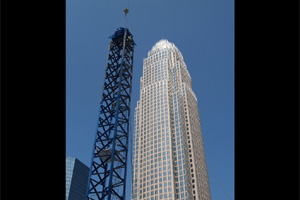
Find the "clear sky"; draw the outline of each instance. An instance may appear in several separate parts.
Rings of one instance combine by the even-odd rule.
[[[133,115],[139,95],[140,77],[142,76],[143,60],[153,45],[161,39],[166,39],[175,44],[181,52],[192,79],[192,87],[197,97],[200,115],[212,200],[221,200],[228,199],[226,192],[230,199],[234,200],[234,0],[112,0],[66,0],[66,155],[77,158],[89,167],[91,162],[92,146],[98,122],[99,105],[104,77],[105,66],[108,52],[109,37],[121,26],[127,26],[130,30],[136,45],[134,55],[133,78],[131,105],[131,120]],[[127,200],[130,200],[131,176],[127,178]],[[129,6],[129,12],[125,23],[123,8]]]

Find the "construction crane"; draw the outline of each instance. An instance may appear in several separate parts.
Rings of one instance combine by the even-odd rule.
[[[129,128],[130,116],[130,105],[132,82],[134,44],[133,37],[128,28],[119,27],[110,38],[109,50],[105,72],[105,76],[100,106],[99,121],[93,146],[92,158],[86,196],[86,200],[125,200],[125,195],[126,170],[128,147]],[[125,15],[129,12],[124,9]]]

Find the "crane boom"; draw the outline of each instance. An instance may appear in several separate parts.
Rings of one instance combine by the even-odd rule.
[[[130,105],[132,82],[133,56],[135,44],[133,40],[133,36],[127,28],[120,27],[110,38],[108,57],[105,72],[105,77],[100,105],[99,124],[97,128],[95,139],[92,151],[92,158],[90,168],[90,172],[86,197],[86,200],[125,200],[125,193],[126,171],[128,147],[129,128],[130,116]]]

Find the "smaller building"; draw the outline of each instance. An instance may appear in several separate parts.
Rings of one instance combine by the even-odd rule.
[[[89,174],[89,167],[88,167],[80,161],[78,159],[71,157],[66,157],[66,200],[84,200],[87,191],[87,187]]]

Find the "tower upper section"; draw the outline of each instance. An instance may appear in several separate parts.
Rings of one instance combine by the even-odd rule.
[[[182,55],[178,48],[172,43],[165,39],[162,39],[156,43],[148,53],[148,57],[144,59],[143,77],[141,79],[141,89],[142,89],[152,84],[163,80],[167,80],[173,76],[178,76],[177,87],[180,88],[182,83],[187,84],[191,89],[191,79],[190,75],[188,71]]]

